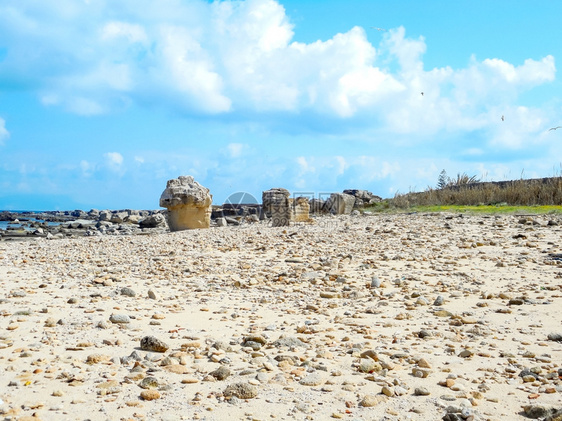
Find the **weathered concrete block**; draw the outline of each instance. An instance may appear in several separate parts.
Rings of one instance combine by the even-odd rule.
[[[281,188],[275,188],[263,192],[262,195],[263,210],[267,216],[271,218],[273,227],[288,226],[291,220],[291,208],[289,200],[289,196],[290,194],[288,190]]]
[[[337,215],[346,214],[350,214],[353,209],[355,202],[355,197],[344,193],[332,193],[329,198],[326,202],[326,208],[327,212]]]

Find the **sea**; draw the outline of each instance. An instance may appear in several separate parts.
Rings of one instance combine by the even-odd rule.
[[[40,214],[44,211],[17,211],[10,210],[9,212],[13,214],[20,213],[22,214],[23,218],[27,221],[44,222],[44,220],[30,217],[30,214]],[[0,220],[0,230],[6,230],[8,226],[15,228],[19,228],[23,225],[15,223],[12,221]],[[59,222],[48,222],[48,225],[53,226],[59,225]],[[4,211],[0,210],[0,215]],[[28,227],[24,227],[24,229],[28,229]]]

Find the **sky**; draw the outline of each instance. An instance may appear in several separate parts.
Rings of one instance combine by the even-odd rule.
[[[214,205],[225,203],[232,194],[246,192],[261,201],[262,191],[277,187],[318,197],[347,189],[366,189],[383,198],[436,186],[441,170],[452,176],[462,172],[488,181],[555,176],[562,173],[562,130],[548,130],[562,124],[562,82],[556,66],[562,57],[562,2],[519,0],[242,0],[238,1],[158,0],[1,0],[0,5],[0,210],[159,209],[159,199],[169,179],[188,174],[212,192]]]

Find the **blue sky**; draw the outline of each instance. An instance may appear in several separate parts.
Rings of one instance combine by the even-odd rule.
[[[263,190],[281,186],[293,192],[326,193],[351,188],[367,189],[383,197],[435,185],[442,168],[452,176],[460,172],[490,180],[555,176],[562,171],[562,130],[548,130],[562,124],[562,82],[556,68],[562,54],[562,2],[503,0],[488,1],[270,0],[219,1],[165,0],[1,0],[0,5],[0,209],[157,209],[167,180],[189,174],[212,191],[216,205],[224,202],[230,194],[243,191],[260,198]]]

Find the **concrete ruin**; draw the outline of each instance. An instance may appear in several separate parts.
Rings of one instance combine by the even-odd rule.
[[[288,190],[281,188],[273,188],[262,193],[263,211],[267,217],[271,219],[273,227],[288,226],[292,222],[306,222],[310,221],[309,213],[310,207],[308,198],[304,197],[299,197],[295,199],[289,198],[290,194]]]
[[[194,229],[209,228],[212,208],[212,196],[209,192],[209,189],[204,187],[194,180],[193,176],[181,176],[176,179],[169,180],[165,189],[160,198],[160,206],[168,209],[167,215],[170,231],[178,231],[190,229]]]

